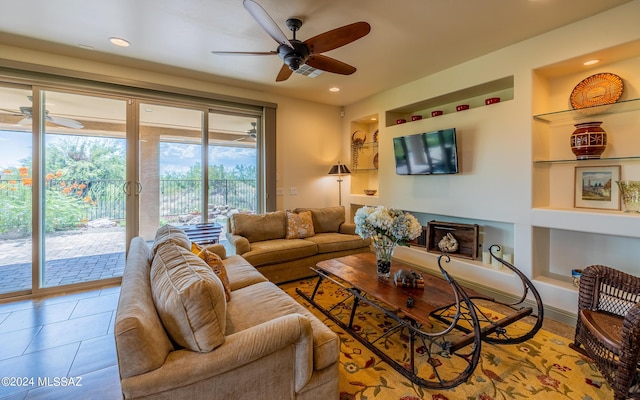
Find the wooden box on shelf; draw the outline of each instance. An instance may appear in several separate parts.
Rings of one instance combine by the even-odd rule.
[[[438,244],[449,232],[458,242],[458,249],[454,252],[446,253],[453,257],[458,257],[470,259],[477,259],[478,255],[478,249],[479,227],[477,224],[467,224],[453,223],[438,221],[429,221],[427,228],[426,248],[428,252],[441,254],[443,252],[439,249]]]
[[[426,248],[427,238],[427,228],[426,226],[422,226],[422,231],[420,235],[414,239],[410,241],[409,242],[410,247],[419,247]]]

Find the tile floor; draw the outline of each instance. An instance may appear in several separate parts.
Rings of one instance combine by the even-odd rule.
[[[107,288],[33,300],[26,300],[0,304],[0,378],[27,378],[26,386],[7,386],[4,381],[0,382],[0,399],[22,400],[27,399],[73,399],[110,400],[121,399],[118,368],[113,335],[115,312],[121,287],[117,286]],[[546,318],[543,328],[560,335],[571,338],[573,334],[573,327]],[[60,377],[79,378],[79,386],[57,387],[55,379]],[[33,378],[33,385],[28,379]]]
[[[19,301],[0,304],[0,399],[120,399],[121,395],[113,331],[120,286],[39,299]],[[79,378],[77,386],[67,385],[55,378]],[[17,378],[8,382],[7,378]],[[10,386],[19,383],[23,386]]]

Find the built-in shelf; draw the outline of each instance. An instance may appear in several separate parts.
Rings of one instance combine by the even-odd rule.
[[[640,110],[640,99],[631,99],[629,100],[621,101],[612,104],[589,107],[578,109],[565,110],[535,115],[533,119],[544,122],[558,124],[567,124],[581,121],[587,119],[592,119],[595,117],[626,112]]]
[[[506,101],[513,100],[514,96],[514,76],[509,76],[504,78],[499,79],[432,98],[424,100],[386,111],[386,119],[385,126],[399,126],[396,120],[404,119],[409,123],[417,122],[427,118],[439,118],[437,117],[431,117],[431,112],[437,110],[441,111],[445,114],[456,112],[456,106],[462,104],[468,104],[470,109],[487,106],[485,102],[486,98],[499,97],[501,102]],[[418,115],[423,118],[416,121],[410,120],[412,115]]]
[[[622,157],[602,157],[598,159],[579,160],[575,159],[566,159],[544,160],[535,160],[534,163],[537,164],[543,164],[566,163],[588,164],[591,163],[596,164],[603,161],[631,161],[640,160],[640,156],[624,156]]]
[[[568,209],[547,207],[540,207],[531,210],[531,222],[533,226],[555,229],[579,232],[590,232],[605,235],[622,236],[636,238],[640,238],[640,214],[606,210],[582,209],[572,208]]]

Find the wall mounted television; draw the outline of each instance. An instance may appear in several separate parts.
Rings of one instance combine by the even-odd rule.
[[[424,175],[447,174],[459,174],[456,138],[456,132],[455,128],[441,130],[393,138],[396,167],[396,173],[399,175]]]

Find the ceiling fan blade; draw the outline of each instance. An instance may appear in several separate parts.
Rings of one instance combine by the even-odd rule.
[[[16,123],[19,125],[26,125],[31,123],[31,119],[30,117],[26,117]]]
[[[277,51],[263,52],[245,52],[225,51],[211,51],[211,53],[218,55],[241,55],[252,56],[259,55],[257,56],[268,55],[277,55]]]
[[[69,128],[78,129],[84,128],[84,126],[79,122],[75,120],[60,117],[48,116],[47,119],[51,122],[61,126],[64,126]]]
[[[244,0],[243,4],[245,8],[269,35],[277,42],[288,46],[294,48],[286,36],[266,11],[259,4],[252,0]]]
[[[365,22],[357,22],[342,27],[331,30],[308,39],[304,42],[309,48],[310,52],[316,54],[332,50],[350,43],[366,35],[370,32],[371,28],[369,24]]]
[[[0,112],[5,113],[7,113],[7,115],[18,116],[22,116],[23,114],[15,110],[5,109],[0,108]]]
[[[328,72],[345,75],[350,75],[356,72],[356,68],[350,65],[332,58],[319,54],[315,54],[311,56],[306,62],[309,66]]]
[[[276,81],[277,82],[285,81],[286,80],[292,75],[293,71],[285,64],[283,64],[277,76]]]

